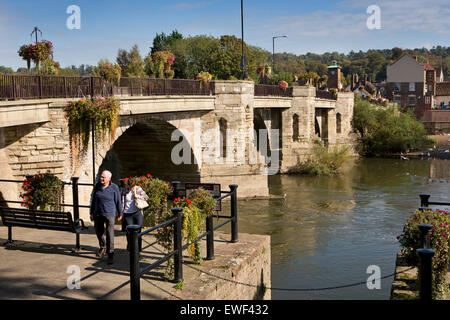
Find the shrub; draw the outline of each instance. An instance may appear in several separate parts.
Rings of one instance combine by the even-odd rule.
[[[450,221],[449,212],[440,210],[435,211],[429,210],[416,210],[408,219],[405,224],[401,235],[397,237],[405,253],[405,257],[410,264],[418,265],[418,257],[416,251],[418,249],[423,248],[421,233],[418,226],[421,224],[429,224],[433,226],[430,237],[430,246],[435,252],[432,263],[433,277],[433,299],[444,299],[448,293],[448,286],[446,282],[446,278],[450,254],[449,250],[450,240]]]
[[[309,174],[314,175],[331,175],[340,173],[345,167],[351,163],[350,149],[346,146],[341,147],[335,146],[330,150],[319,143],[315,143],[313,150],[313,155],[306,160],[302,162],[299,161],[297,165],[289,173]]]
[[[22,205],[30,209],[34,209],[60,211],[63,200],[63,182],[57,177],[49,172],[45,173],[38,173],[30,177],[27,177],[22,186],[23,191],[19,196],[24,200]]]
[[[353,114],[352,125],[353,129],[359,136],[358,150],[360,154],[367,156],[380,155],[390,153],[407,152],[412,149],[418,149],[428,147],[434,143],[428,138],[426,130],[422,124],[416,120],[411,112],[403,113],[398,110],[395,106],[391,106],[384,108],[378,107],[365,100],[355,96],[354,115]]]

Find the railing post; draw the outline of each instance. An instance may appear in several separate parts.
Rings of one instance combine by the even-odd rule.
[[[420,267],[419,271],[420,279],[420,300],[427,301],[432,301],[432,259],[436,251],[429,249],[417,249],[417,253],[419,254],[420,262]]]
[[[231,224],[231,242],[236,243],[234,242],[238,242],[238,220],[237,199],[237,189],[238,185],[234,184],[230,184],[232,185],[229,185],[230,191],[232,192],[231,199],[231,215],[232,219]]]
[[[63,81],[64,87],[64,96],[66,99],[68,95],[67,94],[67,77],[65,76],[63,77],[64,83]]]
[[[207,245],[207,255],[206,260],[214,260],[214,238],[213,221],[213,217],[214,216],[210,215],[206,218],[206,223],[207,239],[206,238]]]
[[[138,238],[139,238],[138,234],[140,229],[140,225],[128,225],[127,228],[127,236],[130,242],[130,299],[133,301],[137,301],[141,299],[140,292],[140,277],[139,272],[140,274],[139,265]]]
[[[39,97],[41,100],[42,96],[42,92],[43,94],[42,87],[42,76],[40,75],[38,76],[39,92]]]
[[[421,237],[423,248],[427,249],[431,249],[429,240],[430,238],[430,232],[433,227],[432,225],[428,224],[419,224],[419,226],[418,226],[421,233]]]
[[[421,200],[421,207],[428,207],[429,205],[429,201],[430,195],[426,194],[420,194],[419,196]]]
[[[16,76],[13,75],[12,77],[13,91],[13,100],[16,100]]]
[[[183,281],[183,275],[182,264],[183,260],[182,255],[183,254],[182,249],[182,208],[172,208],[173,215],[177,218],[175,222],[174,231],[174,251],[176,251],[174,258],[174,271],[175,275],[174,278],[174,282],[178,283]]]
[[[79,177],[72,177],[72,186],[73,204],[73,208],[74,222],[78,220],[79,218],[79,200],[78,187],[78,183]],[[77,231],[76,236],[76,245],[75,250],[76,252],[80,251],[80,235]]]
[[[92,100],[94,97],[94,77],[91,76],[90,79],[90,94]]]

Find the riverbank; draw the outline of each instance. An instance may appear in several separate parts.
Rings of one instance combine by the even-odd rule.
[[[427,137],[437,140],[437,144],[433,147],[420,150],[413,151],[405,153],[395,153],[386,155],[386,157],[399,158],[405,160],[412,159],[410,158],[419,159],[426,159],[430,158],[441,159],[450,159],[450,134],[445,134],[441,135],[431,135]]]

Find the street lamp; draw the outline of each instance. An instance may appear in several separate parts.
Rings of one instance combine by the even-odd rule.
[[[244,50],[244,29],[243,10],[243,0],[241,0],[241,45],[242,49],[241,58],[241,65],[242,73],[241,77],[243,81],[244,80],[247,78],[246,69],[247,58],[245,57]]]
[[[282,37],[286,38],[288,37],[287,35],[283,35],[281,36],[274,36],[273,39],[273,65],[272,69],[274,76],[275,74],[275,55],[274,42],[275,38],[284,38]]]

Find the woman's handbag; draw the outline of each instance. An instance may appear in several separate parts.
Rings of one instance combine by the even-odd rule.
[[[149,206],[146,200],[139,198],[136,195],[136,187],[132,189],[133,194],[135,199],[135,206],[140,210],[144,209]]]

